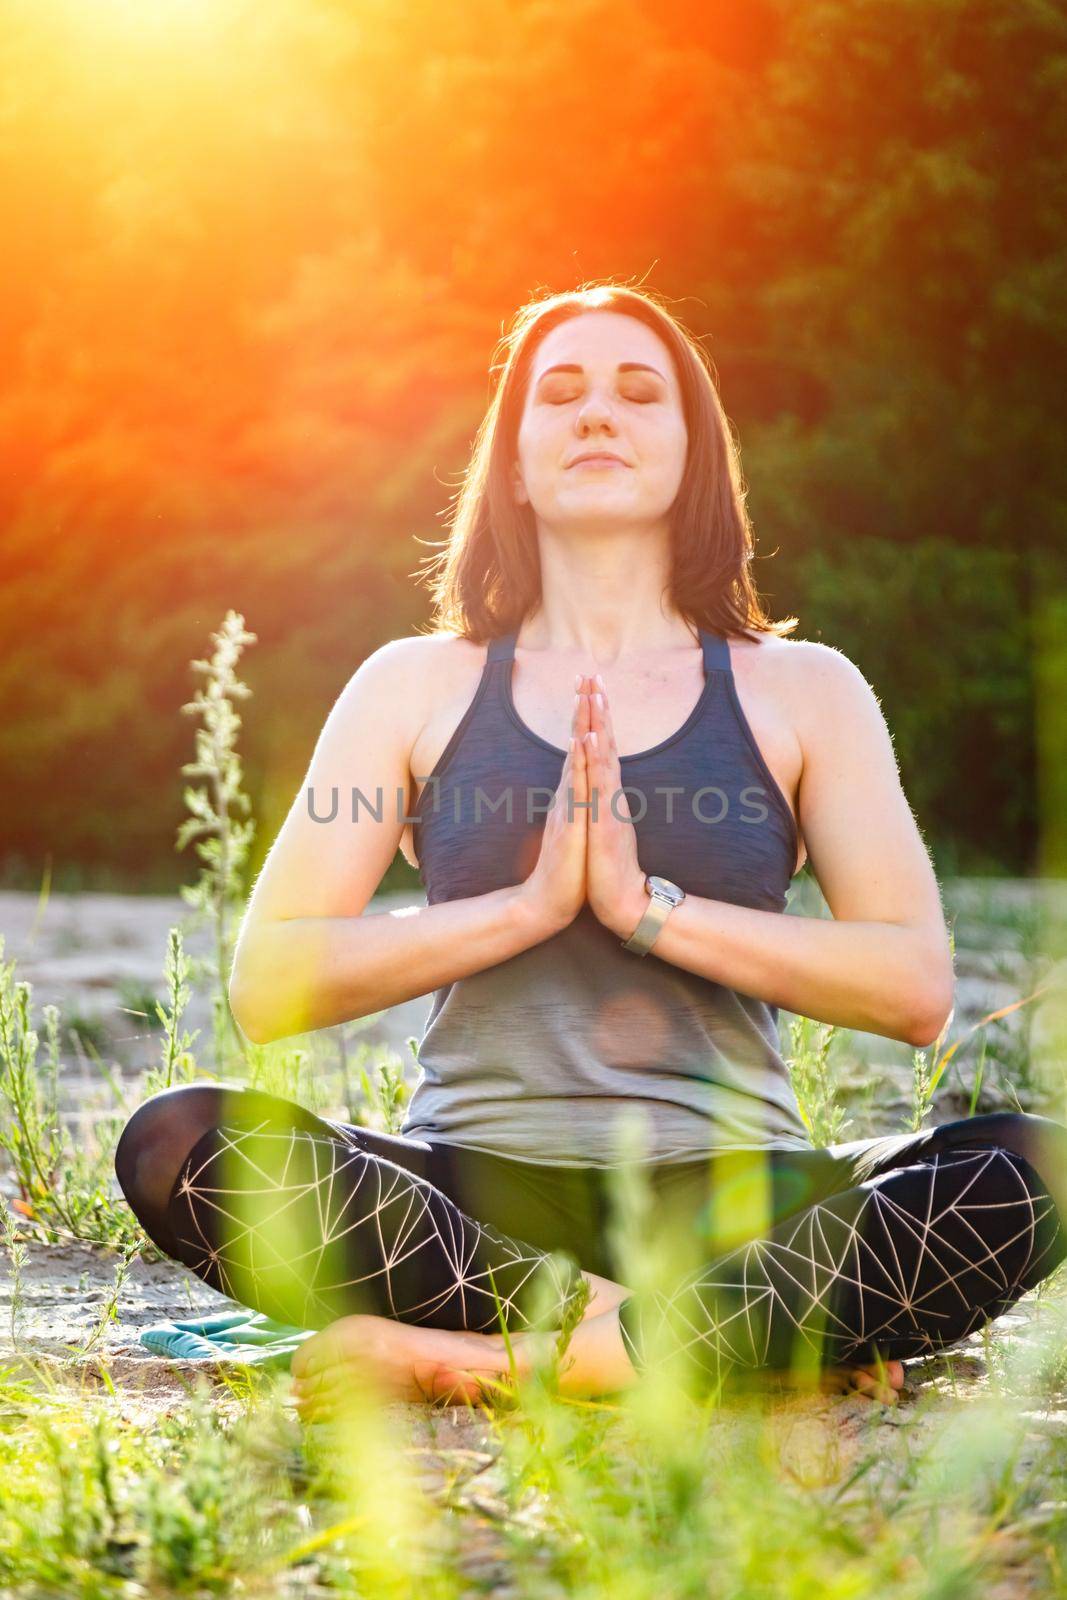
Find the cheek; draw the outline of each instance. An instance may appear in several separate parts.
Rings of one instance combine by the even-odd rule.
[[[676,489],[680,484],[684,472],[687,459],[688,441],[685,428],[672,427],[665,430],[661,444],[660,459],[662,465],[662,476],[665,482]]]
[[[560,448],[558,441],[548,429],[529,423],[521,429],[518,439],[517,450],[518,457],[528,477],[535,480],[544,477],[552,464],[558,459]]]
[[[644,460],[642,475],[650,489],[657,494],[676,492],[683,476],[687,457],[687,443],[684,435],[680,436],[674,428],[664,428],[646,442],[643,450]]]

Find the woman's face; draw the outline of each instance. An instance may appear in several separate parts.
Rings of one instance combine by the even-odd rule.
[[[624,525],[662,525],[679,489],[685,467],[688,439],[679,384],[670,352],[651,327],[621,312],[590,310],[553,327],[535,351],[518,434],[514,487],[517,503],[530,504],[540,525],[557,529],[610,531]],[[574,458],[597,450],[619,459],[581,465]]]

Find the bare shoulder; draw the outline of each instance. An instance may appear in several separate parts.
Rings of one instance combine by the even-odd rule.
[[[458,635],[440,633],[405,636],[388,641],[371,652],[353,673],[341,694],[341,700],[364,708],[372,699],[413,730],[420,728],[444,695],[454,692],[473,674],[476,679],[484,661],[486,648]]]
[[[774,705],[805,750],[847,734],[858,722],[884,722],[877,694],[856,664],[839,648],[817,641],[764,634],[757,641],[730,639],[735,675],[746,678],[754,693]]]
[[[403,678],[408,675],[414,680],[431,670],[450,670],[452,663],[462,661],[467,654],[473,656],[484,655],[484,648],[459,635],[440,633],[408,635],[388,641],[369,654],[362,663],[358,671]]]
[[[874,692],[858,666],[840,648],[817,641],[782,639],[776,639],[776,657],[783,662],[789,679],[808,695],[851,693],[862,695],[864,690],[873,697]]]
[[[858,725],[885,726],[879,698],[860,668],[840,648],[817,641],[774,637],[766,657],[768,674],[773,676],[776,691],[788,705],[793,723],[806,747],[817,737],[824,741],[848,736]]]

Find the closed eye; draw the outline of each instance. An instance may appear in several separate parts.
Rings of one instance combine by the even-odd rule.
[[[633,397],[624,397],[632,400],[634,403],[643,404],[655,403],[656,399],[654,396],[644,397],[635,396]],[[556,399],[548,398],[547,403],[554,405],[568,404],[571,397],[565,397]]]

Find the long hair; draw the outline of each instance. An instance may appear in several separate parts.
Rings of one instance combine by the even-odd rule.
[[[590,310],[609,310],[629,315],[651,327],[672,354],[679,379],[688,434],[687,461],[669,519],[669,596],[674,608],[692,624],[728,636],[762,632],[783,635],[797,627],[797,617],[774,622],[764,610],[751,577],[754,543],[737,445],[720,399],[711,363],[702,346],[651,291],[610,281],[530,300],[519,310],[499,343],[491,372],[500,373],[490,405],[480,425],[440,553],[427,559],[417,581],[428,583],[434,600],[433,631],[460,635],[478,644],[516,629],[542,602],[541,576],[534,511],[514,500],[512,470],[532,359],[541,341],[556,325]]]

